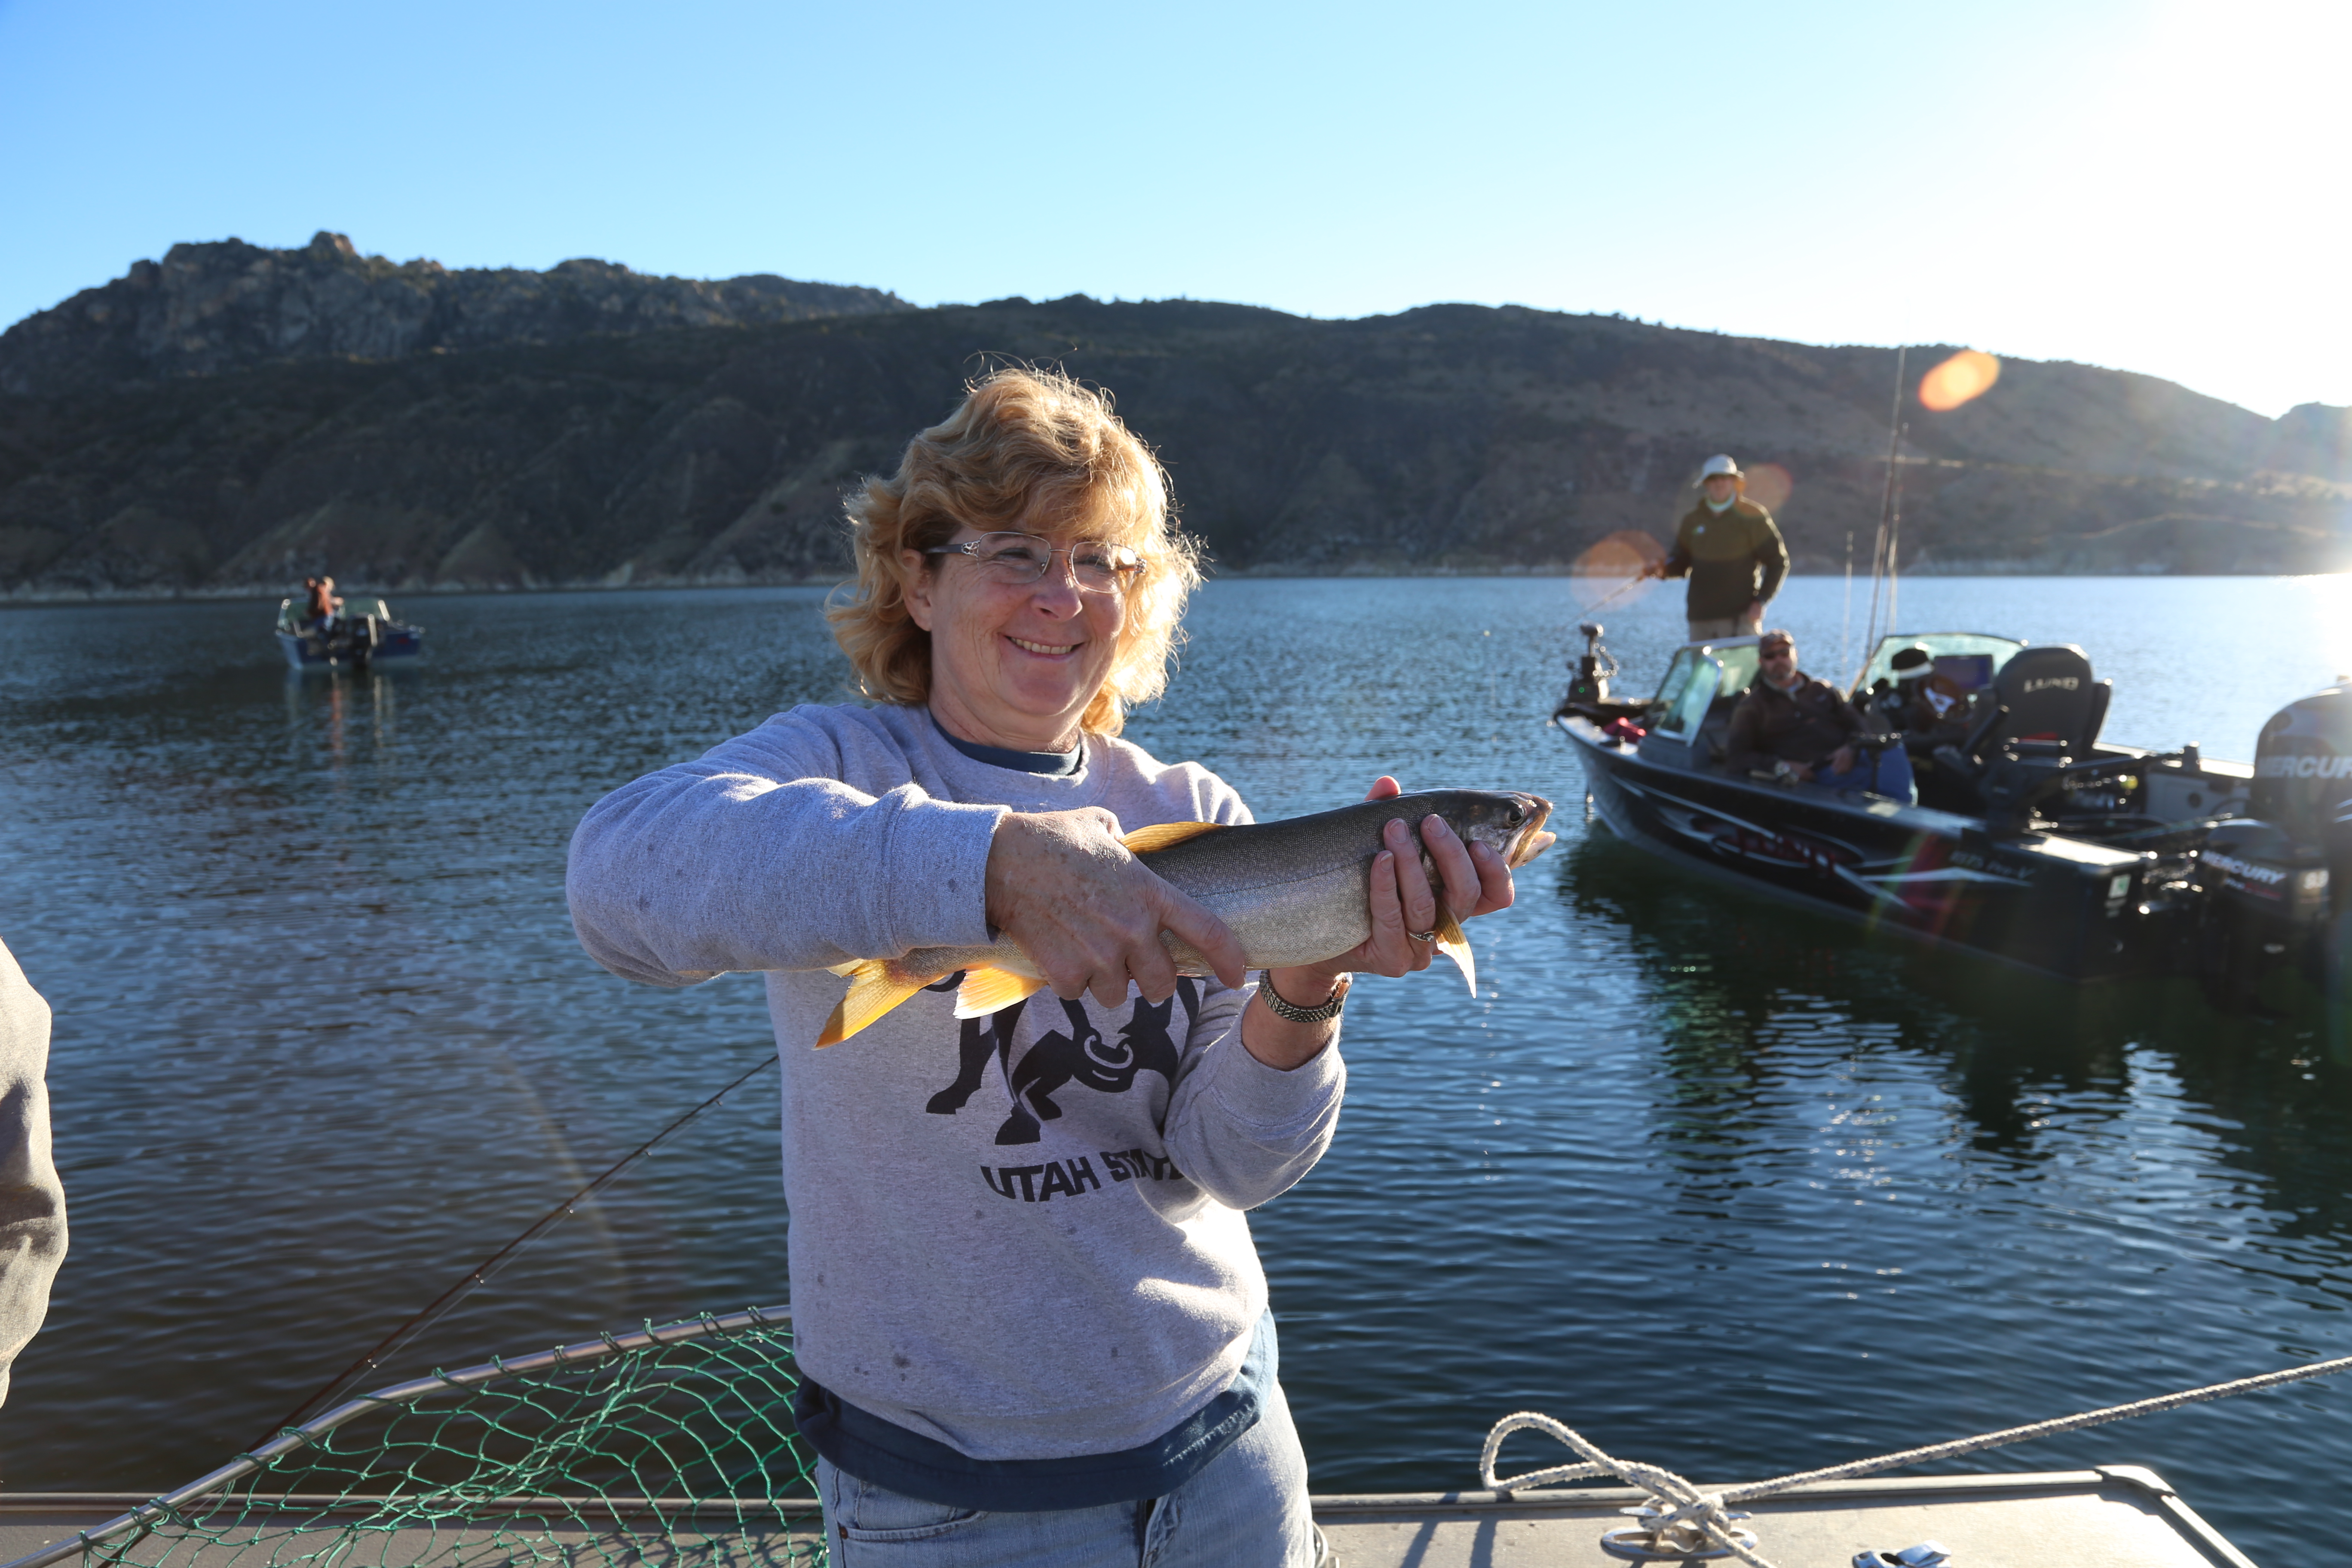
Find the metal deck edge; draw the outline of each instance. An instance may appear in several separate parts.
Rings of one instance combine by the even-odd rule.
[[[2066,1471],[1995,1473],[1907,1478],[1873,1478],[1816,1484],[1773,1494],[1772,1500],[1819,1500],[1894,1494],[1989,1493],[2093,1489],[2116,1483],[2160,1496],[2174,1495],[2159,1477],[2134,1466]],[[1445,1492],[1376,1494],[1317,1494],[1311,1500],[1318,1511],[1370,1512],[1401,1509],[1472,1512],[1612,1506],[1642,1500],[1650,1494],[1637,1487],[1548,1488],[1505,1491],[1476,1489]],[[1700,1483],[1702,1490],[1721,1490],[1721,1484]]]
[[[2255,1564],[2186,1503],[2161,1476],[2144,1466],[2116,1465],[2080,1470],[1860,1479],[1797,1488],[1774,1496],[1790,1501],[1967,1496],[1989,1500],[2009,1495],[2122,1489],[2136,1493],[2219,1568],[2256,1568]],[[1405,1512],[1470,1517],[1611,1508],[1647,1496],[1640,1488],[1609,1488],[1311,1495],[1314,1517],[1333,1521]],[[518,1496],[471,1506],[504,1512],[560,1511],[586,1516],[623,1516],[651,1511],[762,1514],[802,1520],[821,1512],[816,1499],[591,1497]],[[0,1489],[0,1514],[89,1512],[110,1518],[150,1503],[153,1494],[103,1492],[10,1492]],[[325,1516],[371,1514],[385,1500],[337,1494],[290,1494],[273,1501],[287,1510]]]
[[[2161,1475],[2141,1465],[2115,1465],[2083,1470],[1861,1479],[1795,1488],[1746,1507],[1786,1500],[1794,1501],[1961,1496],[1990,1500],[2005,1496],[2120,1489],[2131,1491],[2219,1568],[2258,1568],[2252,1561],[2185,1502]],[[1405,1512],[1465,1518],[1614,1507],[1645,1499],[1643,1489],[1622,1487],[1378,1494],[1317,1494],[1309,1500],[1317,1519],[1334,1521]],[[1721,1489],[1702,1482],[1702,1490]]]

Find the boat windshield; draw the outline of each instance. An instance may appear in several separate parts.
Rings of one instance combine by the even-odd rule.
[[[1708,648],[1687,647],[1677,652],[1657,699],[1653,702],[1651,731],[1661,735],[1687,742],[1696,735],[1725,681],[1725,668]]]
[[[2025,644],[2021,641],[1977,633],[1940,633],[1889,635],[1875,647],[1854,689],[1857,693],[1866,690],[1881,679],[1892,679],[1892,658],[1898,650],[1914,646],[1925,647],[1933,658],[1935,672],[1959,690],[1971,691],[1990,687],[2000,669]]]
[[[1717,679],[1707,700],[1717,697],[1736,697],[1745,693],[1753,681],[1759,668],[1758,637],[1749,637],[1689,643],[1676,651],[1650,709],[1653,718],[1663,721],[1668,713],[1676,710],[1690,681],[1700,668],[1712,667]]]
[[[1702,645],[1704,651],[1714,658],[1723,672],[1717,696],[1730,697],[1744,695],[1752,684],[1759,667],[1759,637],[1745,637],[1711,641]]]

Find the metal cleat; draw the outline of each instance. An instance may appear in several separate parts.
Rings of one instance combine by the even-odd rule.
[[[1940,1568],[1948,1563],[1950,1554],[1940,1543],[1932,1541],[1919,1543],[1893,1553],[1873,1550],[1858,1552],[1853,1560],[1853,1568]]]

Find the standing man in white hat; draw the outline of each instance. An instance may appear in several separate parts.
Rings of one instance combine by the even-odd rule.
[[[1787,573],[1790,556],[1769,511],[1744,499],[1745,477],[1730,456],[1719,455],[1708,458],[1700,473],[1701,502],[1681,520],[1674,551],[1651,571],[1659,577],[1689,576],[1686,614],[1690,641],[1759,634],[1764,605],[1772,598]]]

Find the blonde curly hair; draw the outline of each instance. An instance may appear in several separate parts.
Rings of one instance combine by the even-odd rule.
[[[894,476],[869,478],[846,504],[857,574],[854,587],[825,612],[836,639],[852,662],[862,694],[895,704],[919,706],[929,701],[931,676],[930,637],[908,613],[903,551],[921,552],[947,542],[960,529],[1023,531],[1055,538],[1092,538],[1128,546],[1142,557],[1144,568],[1126,593],[1119,646],[1104,681],[1080,719],[1085,731],[1118,735],[1129,706],[1158,697],[1166,686],[1186,598],[1201,580],[1198,548],[1175,524],[1166,474],[1152,453],[1114,415],[1110,396],[1055,371],[1013,365],[968,384],[964,400],[949,418],[912,438]],[[936,570],[937,558],[927,558],[918,571]]]

